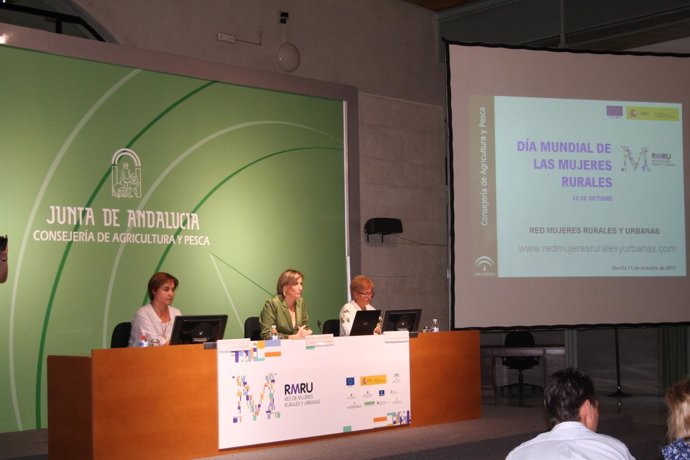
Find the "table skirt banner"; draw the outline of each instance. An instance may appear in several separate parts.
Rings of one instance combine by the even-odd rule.
[[[218,367],[219,443],[220,449],[407,424],[411,422],[409,354],[409,336],[396,334],[385,334],[376,336],[347,337],[313,336],[305,340],[281,340],[253,341],[248,339],[222,340],[217,343]]]

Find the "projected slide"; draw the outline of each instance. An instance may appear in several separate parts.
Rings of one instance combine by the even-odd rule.
[[[473,156],[472,203],[479,217],[473,233],[475,275],[506,277],[617,276],[678,276],[686,274],[682,126],[682,108],[680,104],[632,101],[612,101],[511,97],[472,97],[471,145],[480,153]]]
[[[687,83],[690,79],[690,59],[667,56],[611,54],[505,48],[450,44],[448,48],[452,171],[452,297],[453,325],[458,328],[500,328],[677,323],[687,322],[688,260],[687,230],[690,226],[690,172],[684,158],[690,126],[683,115],[690,103]]]

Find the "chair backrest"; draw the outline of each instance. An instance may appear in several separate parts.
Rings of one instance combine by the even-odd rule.
[[[132,326],[130,321],[119,323],[114,327],[111,338],[111,348],[123,348],[128,346]]]
[[[335,336],[339,336],[340,330],[340,324],[338,319],[329,319],[324,322],[322,328],[322,334],[332,334]]]
[[[258,317],[253,316],[246,318],[244,325],[244,337],[253,340],[261,340],[261,325]]]
[[[522,330],[520,331],[512,331],[507,334],[504,341],[504,347],[530,347],[535,345],[535,341],[533,335],[528,331]],[[508,368],[525,370],[533,367],[537,365],[539,361],[538,357],[526,356],[528,357],[506,357],[502,359],[502,364]]]
[[[505,338],[504,345],[507,347],[529,347],[535,345],[535,341],[533,335],[528,331],[521,330],[523,331],[512,331],[507,334]]]

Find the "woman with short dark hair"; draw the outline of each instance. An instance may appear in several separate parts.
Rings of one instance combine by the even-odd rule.
[[[132,321],[132,327],[128,346],[135,347],[143,334],[149,342],[156,341],[162,346],[169,342],[175,317],[183,314],[172,305],[179,282],[177,278],[165,272],[157,272],[150,278],[147,289],[150,302],[138,309]]]

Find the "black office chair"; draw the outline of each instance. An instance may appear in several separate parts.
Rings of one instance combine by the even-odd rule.
[[[114,327],[111,338],[111,348],[123,348],[128,346],[132,326],[130,321],[119,323]]]
[[[249,317],[245,319],[244,328],[244,338],[250,338],[252,341],[261,340],[261,325],[258,317]]]
[[[339,336],[340,330],[340,323],[338,319],[328,319],[323,323],[322,330],[322,334],[333,334],[333,336]]]
[[[518,389],[519,394],[521,401],[526,387],[532,390],[543,391],[542,387],[524,382],[523,371],[537,366],[539,362],[539,357],[535,356],[517,356],[515,357],[506,357],[502,358],[502,365],[510,369],[518,370],[518,382],[502,386],[501,391],[506,390],[510,391],[514,388]],[[510,331],[505,338],[504,345],[506,348],[527,347],[531,347],[535,345],[535,341],[533,335],[528,331]]]

